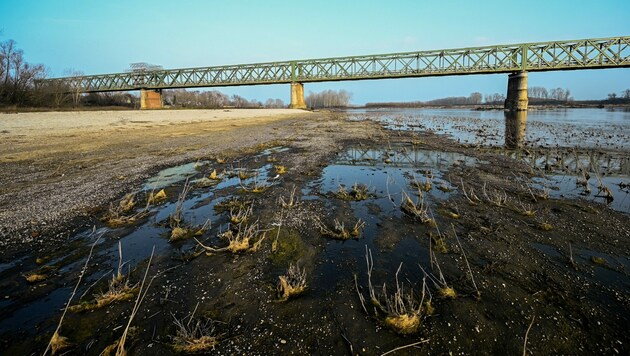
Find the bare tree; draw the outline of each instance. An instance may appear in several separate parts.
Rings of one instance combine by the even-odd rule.
[[[319,93],[309,92],[306,98],[306,104],[310,107],[316,108],[327,107],[344,107],[349,106],[352,95],[351,93],[345,90],[336,91],[332,90],[325,90]]]
[[[80,78],[75,78],[85,75],[82,71],[72,69],[68,69],[64,72],[64,76],[73,78],[70,83],[67,89],[70,90],[74,107],[79,106],[83,87],[82,87]]]

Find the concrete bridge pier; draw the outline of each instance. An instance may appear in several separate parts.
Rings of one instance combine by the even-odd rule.
[[[162,93],[162,89],[141,89],[140,94],[140,110],[151,109],[161,109],[163,106]]]
[[[294,109],[306,109],[307,107],[305,103],[304,96],[304,87],[302,83],[296,82],[291,82],[291,100],[289,108]]]
[[[508,85],[507,94],[504,106],[505,110],[510,111],[526,111],[528,108],[528,92],[527,94],[528,86],[527,84],[528,80],[528,73],[525,71],[511,73],[508,78]]]
[[[505,147],[509,149],[519,149],[523,147],[525,138],[526,131],[527,117],[527,111],[504,111],[505,123]]]

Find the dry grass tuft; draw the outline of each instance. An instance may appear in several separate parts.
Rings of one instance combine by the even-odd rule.
[[[306,277],[306,273],[305,269],[300,269],[299,265],[290,264],[289,268],[286,274],[279,277],[279,281],[276,289],[278,297],[280,301],[286,301],[290,298],[302,294],[306,290],[307,286]]]
[[[449,251],[448,246],[446,242],[446,236],[445,234],[429,232],[429,235],[431,239],[432,244],[431,245],[434,251],[436,251],[442,253],[448,253]]]
[[[209,319],[202,320],[195,318],[192,314],[187,322],[174,318],[174,322],[177,328],[175,336],[173,336],[171,346],[176,353],[185,353],[189,354],[207,352],[213,349],[218,345],[221,335],[217,335],[214,324],[215,322]]]
[[[455,299],[457,298],[457,294],[453,287],[446,286],[444,287],[439,289],[439,293],[441,297],[451,299]]]
[[[158,204],[165,201],[167,199],[167,195],[164,189],[161,189],[158,193],[154,193],[154,191],[151,192],[147,200],[147,205],[151,205]]]
[[[231,209],[230,212],[230,220],[231,224],[235,225],[239,225],[247,222],[247,221],[253,214],[253,204],[251,204],[247,207],[240,207],[237,209]]]
[[[52,355],[54,355],[63,350],[73,345],[68,341],[69,340],[65,337],[61,336],[58,332],[59,331],[55,331],[51,339],[49,344]]]
[[[430,191],[432,188],[432,183],[431,179],[427,178],[426,181],[423,182],[415,178],[410,182],[410,186],[414,189],[421,191],[426,192]]]
[[[40,282],[45,280],[49,277],[47,275],[38,273],[31,273],[24,276],[27,282],[32,284]]]
[[[543,231],[549,231],[553,230],[553,226],[550,224],[545,222],[538,225],[538,228]]]
[[[118,204],[111,204],[107,212],[101,219],[103,221],[110,227],[117,227],[125,225],[136,222],[137,219],[145,215],[145,211],[132,215],[128,215],[134,208],[136,206],[135,195],[134,193],[129,193],[118,202]]]
[[[400,283],[398,277],[403,264],[401,263],[395,275],[396,283],[396,291],[392,294],[388,294],[387,289],[384,283],[381,291],[377,292],[374,287],[371,279],[373,267],[373,261],[371,251],[366,247],[366,258],[368,278],[368,287],[370,299],[374,310],[373,315],[382,318],[383,323],[398,334],[412,334],[417,332],[429,310],[433,312],[430,301],[431,301],[430,292],[427,298],[426,273],[423,279],[422,291],[420,296],[415,295],[412,289],[406,291],[404,285]],[[365,299],[363,295],[359,290],[358,284],[355,276],[355,285],[363,308],[366,313],[369,313],[365,303]]]
[[[237,211],[247,209],[253,202],[250,200],[245,200],[237,198],[232,198],[230,199],[222,200],[214,206],[214,210],[219,213],[229,212],[233,210]]]
[[[424,197],[424,193],[422,191],[418,191],[419,195],[418,196],[417,202],[414,203],[407,193],[403,191],[403,201],[400,208],[405,213],[417,219],[422,223],[427,225],[431,227],[435,227],[436,223],[434,219],[429,216],[428,209],[428,205],[425,201]]]
[[[327,226],[320,220],[316,219],[315,221],[319,228],[322,235],[330,237],[334,239],[345,240],[352,238],[359,238],[361,234],[361,230],[364,228],[365,224],[360,218],[351,229],[346,228],[344,224],[337,219],[334,220],[334,227],[331,228]]]
[[[220,234],[219,237],[223,238],[228,240],[228,245],[221,248],[217,248],[204,245],[200,241],[196,239],[197,243],[209,253],[228,251],[232,253],[251,252],[255,252],[258,250],[266,236],[266,232],[260,230],[258,222],[248,225],[240,224],[235,230],[231,229]]]
[[[591,258],[591,262],[596,263],[594,264],[602,265],[606,264],[606,260],[604,258],[596,256],[592,256]]]
[[[208,177],[209,179],[214,180],[222,180],[222,177],[217,175],[217,172],[215,168],[210,174]]]
[[[274,166],[276,173],[276,174],[283,175],[281,174],[285,174],[289,171],[288,170],[285,165],[276,165]]]
[[[122,247],[120,241],[118,245],[119,253],[119,263],[117,273],[113,275],[108,285],[108,290],[95,296],[95,300],[93,302],[83,303],[70,307],[68,310],[72,312],[79,312],[98,309],[106,306],[118,301],[122,301],[132,299],[138,292],[137,284],[133,285],[129,284],[129,276],[122,273],[124,264],[122,261]]]
[[[279,197],[278,201],[282,208],[288,209],[296,207],[299,205],[299,201],[296,197],[296,193],[297,187],[294,185],[292,189],[288,199],[285,200],[284,196]]]
[[[352,186],[350,191],[347,191],[344,185],[339,185],[338,191],[333,194],[337,199],[349,201],[359,201],[366,200],[373,196],[369,191],[369,186],[362,184],[356,183]]]

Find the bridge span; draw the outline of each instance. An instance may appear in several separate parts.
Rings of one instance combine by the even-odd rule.
[[[39,84],[74,92],[99,92],[141,90],[141,109],[162,108],[162,89],[273,84],[291,84],[291,108],[306,108],[303,83],[333,81],[404,78],[434,76],[509,73],[505,108],[512,111],[527,110],[527,72],[616,68],[630,68],[630,36],[620,37],[513,44],[372,55],[219,66],[177,69],[136,71],[119,73],[56,78],[43,80]]]

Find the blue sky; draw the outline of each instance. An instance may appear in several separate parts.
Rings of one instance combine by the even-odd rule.
[[[69,68],[92,74],[124,71],[132,62],[148,62],[170,68],[202,66],[437,49],[482,45],[630,35],[630,0],[585,1],[537,1],[423,1],[419,0],[345,1],[277,1],[125,0],[90,1],[60,0],[0,0],[0,41],[13,38],[24,51],[27,61],[48,65],[51,76],[61,76]],[[305,92],[327,89],[346,89],[353,93],[353,102],[425,100],[442,97],[467,95],[472,91],[506,93],[507,75],[476,75],[468,76],[307,84]],[[605,98],[608,93],[630,88],[630,68],[586,71],[530,73],[529,86],[568,87],[576,99]],[[264,101],[267,97],[289,99],[289,85],[220,88],[225,94],[236,94]]]

